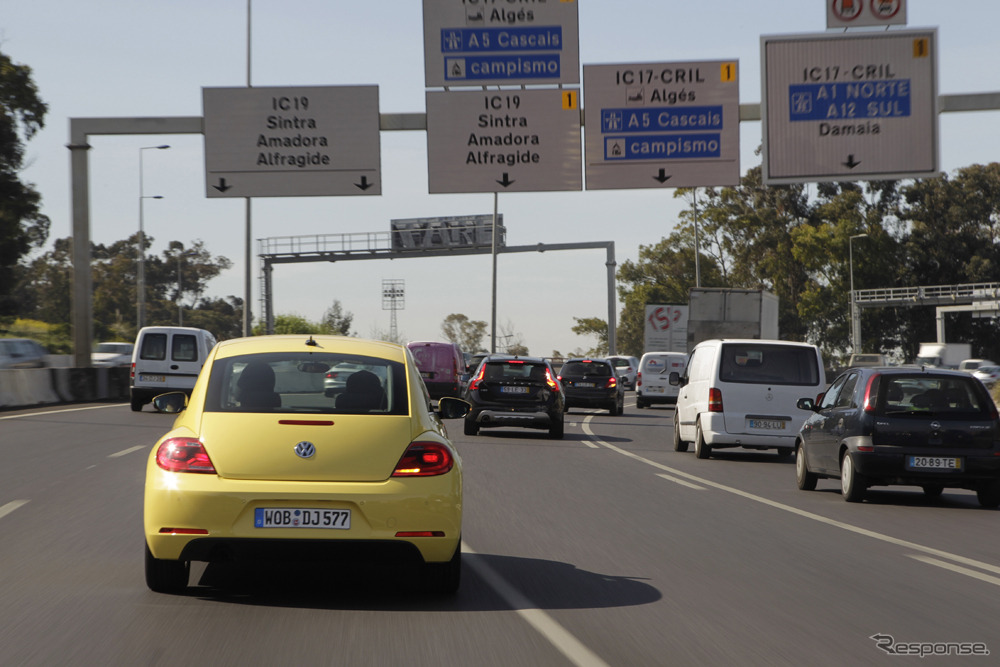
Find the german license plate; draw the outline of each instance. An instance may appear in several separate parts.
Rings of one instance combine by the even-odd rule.
[[[760,419],[748,419],[748,428],[756,430],[786,430],[788,422],[784,420]]]
[[[153,382],[165,382],[165,375],[144,374],[140,374],[139,377],[140,381]]]
[[[957,457],[910,456],[907,456],[907,469],[916,470],[962,471],[962,459]]]
[[[529,394],[529,387],[525,386],[501,386],[501,393],[516,394]]]
[[[301,528],[350,529],[351,513],[350,509],[275,508],[255,508],[254,528]]]

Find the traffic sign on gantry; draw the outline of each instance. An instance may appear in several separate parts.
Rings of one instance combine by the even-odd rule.
[[[463,91],[427,91],[426,96],[429,193],[445,193],[564,191],[582,189],[579,95],[579,88]]]
[[[206,191],[208,197],[262,197],[381,195],[378,86],[320,87],[204,88],[203,95],[206,174]]]
[[[494,85],[579,84],[579,35],[578,6],[575,0],[522,1],[496,0],[424,0],[425,87],[452,87]]]
[[[739,145],[739,88],[737,59],[717,61],[584,66],[586,169],[586,189],[722,186],[738,184],[740,176]]]
[[[939,140],[937,106],[937,42],[935,29],[761,37],[762,73],[763,179],[768,184],[824,181],[900,179],[938,176],[939,170]]]

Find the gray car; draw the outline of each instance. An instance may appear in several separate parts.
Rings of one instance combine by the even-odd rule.
[[[46,366],[45,358],[48,353],[45,348],[34,340],[21,338],[0,338],[0,369],[42,368]]]
[[[633,356],[617,355],[606,357],[614,366],[618,375],[621,379],[625,388],[634,390],[636,386],[637,376],[639,365],[639,359]]]

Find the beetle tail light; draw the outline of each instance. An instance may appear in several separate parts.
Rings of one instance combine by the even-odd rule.
[[[448,472],[454,467],[455,459],[450,449],[445,444],[434,442],[412,442],[403,454],[392,473],[392,477],[413,477],[442,475]]]
[[[723,403],[721,390],[717,388],[709,388],[708,409],[709,412],[723,412]]]
[[[169,472],[200,473],[215,474],[216,470],[202,443],[197,438],[169,438],[161,443],[157,450],[156,461],[159,467]]]

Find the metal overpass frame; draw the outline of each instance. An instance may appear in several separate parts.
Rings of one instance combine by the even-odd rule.
[[[262,263],[260,280],[261,300],[268,334],[274,332],[272,273],[274,264],[347,261],[492,254],[492,249],[487,247],[451,248],[436,248],[397,250],[392,248],[391,232],[340,234],[264,238],[259,240],[259,256]],[[544,244],[497,247],[497,254],[597,249],[604,248],[606,252],[608,332],[609,354],[616,354],[615,245],[613,241],[557,244]]]

